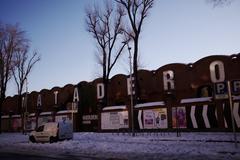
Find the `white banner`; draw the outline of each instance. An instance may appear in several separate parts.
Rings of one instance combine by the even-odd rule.
[[[114,129],[127,128],[129,127],[128,122],[129,124],[128,117],[128,111],[116,111],[112,112],[105,112],[101,113],[101,128],[104,129]]]

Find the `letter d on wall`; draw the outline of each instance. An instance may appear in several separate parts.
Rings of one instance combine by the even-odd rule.
[[[104,90],[104,84],[102,83],[98,83],[97,86],[97,99],[102,99],[103,98],[105,93]]]

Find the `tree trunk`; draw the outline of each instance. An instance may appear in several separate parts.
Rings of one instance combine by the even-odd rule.
[[[3,102],[5,98],[5,94],[2,94],[1,92],[2,97],[0,97],[0,135],[2,132],[2,112]]]
[[[21,106],[24,105],[21,103],[23,103],[22,99],[22,95],[20,93],[18,96],[18,113],[20,114],[21,118],[21,128],[23,135],[24,133],[24,125],[25,121],[24,120],[25,106]]]
[[[103,103],[104,107],[108,105],[108,78],[106,78],[103,80],[104,86],[104,92],[105,94],[104,93]]]
[[[2,132],[2,106],[3,102],[2,98],[0,98],[0,135]]]
[[[134,40],[134,49],[133,64],[133,69],[134,79],[135,93],[134,100],[134,104],[137,104],[138,103],[138,99],[140,95],[140,88],[138,78],[138,36],[136,36]]]

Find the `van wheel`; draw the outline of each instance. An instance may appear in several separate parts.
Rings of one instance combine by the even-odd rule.
[[[54,137],[50,137],[50,138],[49,142],[52,143],[54,143],[56,141]]]
[[[35,136],[30,136],[29,139],[32,143],[35,143],[36,141],[34,137]]]

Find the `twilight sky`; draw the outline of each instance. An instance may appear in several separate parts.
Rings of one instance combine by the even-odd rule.
[[[101,1],[99,0],[0,0],[0,22],[13,24],[20,23],[20,27],[27,32],[27,36],[31,41],[32,50],[35,49],[41,54],[41,61],[34,67],[29,79],[28,91],[39,91],[44,88],[50,89],[56,86],[62,87],[69,83],[76,84],[82,81],[91,81],[95,79],[101,71],[96,63],[95,55],[96,51],[95,42],[86,30],[85,19],[85,7]],[[146,69],[151,70],[155,70],[166,64],[173,63],[192,63],[206,56],[219,54],[222,55],[228,55],[235,54],[240,52],[240,0],[234,0],[231,4],[226,6],[214,7],[205,0],[156,0],[155,4],[144,24],[140,40],[140,51],[141,65]],[[113,71],[112,76],[119,73],[128,74],[127,55],[125,55],[119,62]],[[11,81],[8,88],[7,95],[12,95],[16,94],[16,85]]]

